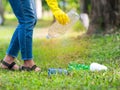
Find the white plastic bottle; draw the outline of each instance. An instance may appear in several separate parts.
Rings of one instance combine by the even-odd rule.
[[[49,28],[47,38],[52,38],[59,37],[61,35],[65,34],[67,30],[73,26],[79,19],[80,17],[78,13],[76,11],[72,10],[68,12],[67,15],[69,16],[70,20],[70,22],[69,23],[65,25],[59,24],[59,23],[57,20],[54,24],[53,22],[53,25]]]
[[[107,67],[103,65],[96,63],[91,63],[90,68],[91,71],[100,71],[105,70],[106,72],[107,68]]]
[[[89,22],[89,18],[87,14],[85,13],[81,13],[80,16],[80,20],[85,28],[86,28],[87,31],[88,29],[90,20]]]

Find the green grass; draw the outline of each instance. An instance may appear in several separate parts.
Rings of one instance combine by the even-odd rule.
[[[99,36],[95,36],[82,38],[78,38],[69,36],[70,37],[52,39],[34,38],[33,49],[35,63],[42,68],[42,72],[41,73],[37,72],[37,73],[33,72],[29,72],[9,71],[1,69],[0,70],[0,90],[52,90],[119,90],[120,86],[120,34],[112,34],[114,35]],[[106,65],[109,69],[107,71],[93,72],[87,70],[73,71],[68,75],[52,75],[49,79],[47,72],[48,72],[48,68],[57,68],[61,67],[62,68],[67,69],[70,62],[75,62],[89,65],[90,63],[95,62]],[[13,32],[13,30],[11,30],[15,27],[16,21],[12,20],[13,26],[8,25],[10,21],[10,20],[6,22],[5,26],[0,27],[0,58],[2,59],[9,44],[9,41]],[[19,55],[16,61],[19,65],[23,63],[21,59],[19,53]],[[39,26],[35,27],[39,29]],[[44,25],[43,26],[43,27],[47,25],[48,24]],[[37,32],[35,31],[34,35]]]

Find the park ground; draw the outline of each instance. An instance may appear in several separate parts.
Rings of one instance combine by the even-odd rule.
[[[41,73],[37,72],[29,72],[11,71],[0,69],[0,90],[119,90],[120,88],[120,34],[116,33],[117,34],[106,35],[104,36],[100,35],[96,35],[88,37],[82,37],[83,35],[82,34],[86,32],[84,31],[79,31],[76,32],[72,30],[68,33],[59,38],[50,39],[46,39],[48,28],[51,22],[46,20],[40,20],[37,25],[34,31],[33,50],[34,55],[34,59],[36,63],[39,67],[41,67],[42,71]],[[51,77],[48,77],[48,69],[51,68],[59,68],[68,69],[68,64],[72,62],[89,65],[90,63],[95,62],[102,64],[108,67],[108,71],[93,72],[86,70],[70,71],[72,72],[68,75],[51,75]],[[14,31],[16,24],[17,24],[15,19],[8,19],[5,24],[4,26],[0,26],[0,60],[4,57],[6,50],[9,44],[10,39]],[[18,59],[17,57],[16,62],[19,66],[23,63],[21,59],[19,54]]]

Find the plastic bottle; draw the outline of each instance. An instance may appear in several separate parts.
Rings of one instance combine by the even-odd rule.
[[[74,70],[89,70],[90,68],[90,66],[89,65],[81,64],[74,63],[70,63],[68,66],[68,70],[71,70],[69,71]]]
[[[68,69],[71,71],[72,70],[85,70],[96,71],[107,70],[107,67],[103,65],[96,63],[92,63],[89,65],[81,64],[71,63],[68,65]]]
[[[51,74],[63,74],[67,75],[68,73],[69,72],[65,69],[57,68],[49,68],[48,71],[48,75],[51,76]]]
[[[65,34],[67,30],[73,26],[79,19],[80,17],[78,13],[76,11],[72,10],[67,13],[70,19],[70,22],[68,24],[64,25],[58,23],[58,22],[57,20],[54,24],[53,22],[53,25],[49,28],[47,37],[48,39],[51,38],[59,37],[61,35]]]
[[[90,20],[89,22],[89,19],[88,14],[84,13],[81,13],[80,16],[80,20],[85,28],[86,28],[87,31],[88,29]]]
[[[96,63],[91,63],[90,66],[90,71],[96,71],[107,70],[107,67],[103,65]]]

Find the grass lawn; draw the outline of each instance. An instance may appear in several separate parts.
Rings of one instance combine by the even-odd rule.
[[[0,70],[0,90],[119,90],[120,86],[120,34],[115,34],[111,35],[101,36],[96,36],[81,38],[79,38],[71,36],[67,36],[62,38],[50,39],[34,37],[33,50],[35,63],[42,68],[42,72],[41,73],[37,72],[38,73],[32,72],[9,71],[1,69]],[[62,67],[60,68],[68,69],[68,64],[71,62],[75,62],[88,65],[93,62],[97,62],[98,63],[103,64],[108,67],[108,71],[92,72],[88,70],[73,71],[68,75],[52,75],[50,79],[48,76],[48,68],[57,68]],[[15,28],[16,22],[17,21],[11,20],[13,21],[7,20],[5,26],[0,26],[0,60],[4,57],[6,50],[9,44],[9,41],[13,32],[13,28]],[[38,29],[42,27],[42,26],[37,25],[35,32],[34,30],[34,36],[42,31],[38,31]],[[16,62],[20,65],[23,63],[21,59],[19,54],[18,59],[17,57]],[[46,27],[49,22],[48,22],[43,24],[45,25]],[[39,21],[39,24],[43,22]],[[11,22],[11,25],[8,23]]]

